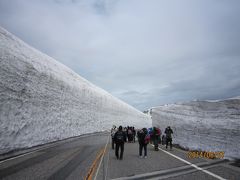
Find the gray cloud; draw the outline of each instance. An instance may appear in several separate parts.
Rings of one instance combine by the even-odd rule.
[[[130,104],[141,110],[162,104],[195,99],[210,99],[225,98],[239,95],[240,77],[240,27],[239,20],[240,12],[240,2],[236,0],[228,1],[206,1],[165,1],[153,0],[149,1],[139,0],[50,0],[42,1],[0,0],[0,25],[12,32],[31,45],[60,61],[90,81]]]

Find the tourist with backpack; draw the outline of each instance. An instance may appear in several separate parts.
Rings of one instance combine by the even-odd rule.
[[[142,128],[144,129],[139,130],[137,134],[139,145],[139,157],[142,158],[143,158],[142,154],[142,150],[144,150],[144,158],[147,158],[147,144],[149,143],[150,139],[150,134],[149,136],[148,132],[146,128]]]
[[[168,147],[168,143],[170,143],[170,149],[172,149],[172,136],[173,132],[170,126],[169,126],[165,129],[166,139],[166,150]]]
[[[155,151],[158,151],[159,150],[158,147],[159,140],[161,136],[161,134],[159,133],[161,133],[159,128],[153,127],[152,137],[153,139],[154,147]]]
[[[162,139],[161,138],[162,133],[160,128],[157,128],[158,134],[159,137],[157,138],[159,139],[158,144],[161,144]]]
[[[115,152],[116,158],[122,160],[123,158],[124,147],[124,143],[126,138],[126,134],[125,133],[122,129],[122,126],[119,126],[118,130],[115,134],[114,137],[114,141],[116,145]],[[120,156],[119,158],[119,148],[121,149]]]
[[[133,134],[132,127],[129,127],[128,132],[128,142],[133,142]]]

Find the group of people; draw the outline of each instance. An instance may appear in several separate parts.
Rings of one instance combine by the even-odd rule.
[[[123,158],[124,146],[124,142],[128,142],[131,143],[135,142],[136,132],[135,128],[134,127],[130,127],[128,126],[123,128],[122,126],[119,126],[118,130],[116,126],[113,126],[112,131],[111,129],[112,145],[112,149],[114,149],[114,145],[116,145],[115,150],[115,154],[117,158],[121,160]],[[119,149],[121,150],[120,155],[119,157]]]
[[[170,149],[172,149],[172,137],[173,131],[169,125],[165,130],[164,133],[166,133],[162,135],[162,133],[160,129],[161,128],[153,127],[150,131],[150,142],[154,144],[154,148],[157,152],[159,150],[158,148],[158,144],[160,144],[165,145],[166,143],[166,149],[168,148],[168,144],[170,144]]]
[[[166,149],[168,148],[168,144],[170,144],[170,149],[172,149],[172,137],[173,131],[170,126],[167,127],[164,132],[166,134],[161,136],[161,131],[159,128],[155,127],[147,129],[148,128],[143,128],[136,131],[134,127],[125,127],[119,126],[118,130],[117,128],[118,127],[114,126],[111,130],[112,144],[112,149],[115,149],[115,152],[116,158],[122,160],[123,158],[124,147],[124,143],[127,142],[134,143],[135,141],[135,136],[137,135],[138,140],[139,144],[139,154],[140,158],[147,158],[147,146],[150,142],[154,144],[154,148],[157,152],[159,150],[158,145],[158,144],[163,143],[161,144],[166,144]],[[120,157],[119,154],[119,148],[120,150]],[[143,153],[142,153],[144,150],[144,156]]]

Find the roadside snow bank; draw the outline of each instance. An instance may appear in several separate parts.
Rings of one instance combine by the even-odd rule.
[[[160,126],[163,131],[167,126],[172,126],[174,133],[174,137],[173,139],[174,143],[179,144],[184,147],[196,150],[213,151],[224,151],[227,158],[240,158],[240,101],[239,97],[225,100],[213,101],[195,101],[187,103],[182,103],[166,105],[152,108],[152,118],[154,126]]]
[[[147,127],[151,126],[151,119],[146,115],[114,97],[105,91],[97,87],[81,77],[70,69],[48,56],[29,46],[2,28],[0,26],[0,154],[8,152],[15,149],[29,147],[74,136],[86,133],[107,130],[113,125],[132,125],[141,127],[145,126]]]

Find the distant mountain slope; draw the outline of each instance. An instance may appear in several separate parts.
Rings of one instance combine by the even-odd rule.
[[[151,126],[151,119],[147,116],[139,111],[92,84],[62,64],[26,44],[2,28],[0,28],[0,153],[5,153],[15,149],[29,147],[86,133],[106,130],[112,127],[112,125],[134,125],[139,127],[146,126]]]
[[[187,103],[183,103],[171,104],[152,108],[152,113],[153,125],[160,126],[162,130],[169,125],[173,128],[174,132],[174,143],[180,144],[181,146],[186,147],[192,149],[200,149],[208,151],[224,151],[226,157],[235,158],[240,158],[240,101],[239,97],[229,99],[216,101],[194,101]]]

